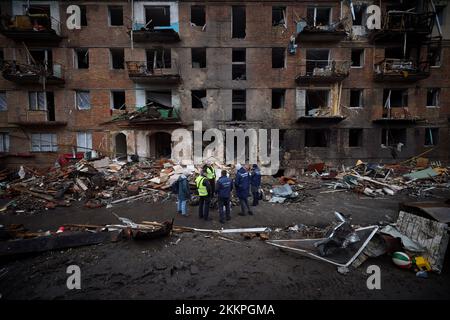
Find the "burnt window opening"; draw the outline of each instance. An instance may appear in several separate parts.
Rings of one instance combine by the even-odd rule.
[[[425,128],[425,146],[435,146],[438,144],[439,134],[439,128]]]
[[[305,147],[328,147],[329,145],[329,141],[330,133],[328,129],[306,129],[305,132]]]
[[[199,5],[192,5],[191,8],[191,18],[190,22],[196,26],[204,26],[206,23],[206,19],[205,6]]]
[[[348,143],[349,147],[362,147],[363,141],[363,129],[349,129],[349,141]]]
[[[109,16],[109,25],[112,26],[123,26],[123,6],[108,6]]]
[[[331,20],[331,8],[311,7],[307,8],[307,25],[317,27],[322,26],[327,26],[330,24]]]
[[[245,38],[246,36],[246,10],[245,6],[232,6],[232,38]]]
[[[396,146],[400,143],[404,145],[406,145],[406,129],[402,128],[400,129],[382,129],[382,135],[381,140],[382,145],[389,146]]]
[[[351,52],[351,63],[352,61],[351,67],[362,67],[364,64],[364,49],[352,49]]]
[[[428,54],[431,68],[432,67],[440,67],[441,65],[441,49],[439,48],[430,48]]]
[[[171,49],[169,48],[157,48],[155,49],[150,49],[146,51],[147,63],[147,68],[151,70],[156,69],[170,69],[171,67]]]
[[[244,90],[232,90],[232,121],[245,121],[246,119],[246,91]]]
[[[366,14],[367,6],[366,4],[362,4],[360,5],[353,5],[354,14],[355,16],[353,22],[353,26],[361,26],[365,25],[366,17],[367,19]]]
[[[151,30],[153,26],[154,27],[165,26],[170,26],[170,6],[146,6],[145,8],[146,24]]]
[[[313,75],[316,68],[326,68],[329,64],[330,50],[326,49],[308,49],[310,50],[306,50],[306,74],[309,75]]]
[[[407,107],[408,105],[408,90],[406,89],[384,89],[383,94],[383,103],[384,107],[388,109],[391,108],[398,108]]]
[[[80,9],[80,22],[81,26],[86,26],[88,25],[87,20],[87,10],[86,5],[79,5]]]
[[[206,90],[192,90],[191,93],[192,104],[192,108],[197,109],[206,108],[207,104],[206,95],[207,95]]]
[[[405,53],[403,47],[393,47],[391,48],[385,48],[385,58],[388,59],[404,59],[409,56],[409,51],[408,49]]]
[[[43,66],[46,70],[52,72],[53,67],[52,50],[50,49],[30,49],[29,52],[30,53],[27,57],[28,63],[31,64],[35,64],[39,66]]]
[[[286,60],[285,48],[272,48],[272,68],[285,68]]]
[[[273,6],[272,9],[272,26],[285,26],[286,24],[286,7],[282,6]]]
[[[193,48],[191,49],[192,63],[192,68],[206,68],[206,48]]]
[[[146,91],[146,104],[152,106],[166,108],[172,108],[172,94],[171,90],[154,90],[156,91],[150,90],[152,91]]]
[[[240,48],[238,49],[233,49],[232,52],[232,80],[246,80],[246,49],[244,48]]]
[[[112,109],[117,110],[126,110],[125,97],[125,91],[112,91],[111,94],[111,100],[112,98],[111,105]]]
[[[329,90],[306,90],[306,102],[305,100],[306,114],[308,116],[314,116],[318,113],[320,109],[329,107]]]
[[[279,109],[284,108],[285,104],[285,89],[272,89],[272,109]]]
[[[429,88],[427,91],[427,107],[439,107],[440,88]]]
[[[350,91],[350,108],[359,108],[363,107],[363,90],[359,89],[353,89],[351,90]]]
[[[112,69],[124,69],[124,49],[110,49],[111,61]]]
[[[81,49],[75,49],[75,68],[80,69],[88,69],[89,67],[89,50],[87,49],[83,49],[79,48]]]

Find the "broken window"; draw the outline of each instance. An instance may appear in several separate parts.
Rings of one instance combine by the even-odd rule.
[[[47,95],[45,91],[30,91],[29,94],[29,110],[37,111],[39,110],[43,111],[47,110]]]
[[[314,75],[316,69],[322,69],[328,67],[329,63],[330,50],[326,49],[309,49],[307,50],[306,51],[306,74],[309,75]]]
[[[92,133],[90,132],[77,132],[77,152],[88,152],[92,150]]]
[[[42,66],[47,70],[51,72],[52,68],[53,68],[52,51],[51,49],[30,49],[29,51],[29,55],[27,55],[27,59],[29,64],[33,64],[37,65]]]
[[[429,88],[427,91],[427,107],[439,107],[439,103],[440,89],[438,88]]]
[[[199,108],[197,109],[205,108],[207,105],[206,94],[206,90],[192,90],[191,92],[192,104],[192,108]]]
[[[89,67],[89,53],[88,49],[80,48],[76,49],[74,49],[75,56],[74,59],[74,67],[78,69],[88,69]]]
[[[147,26],[151,27],[160,26],[170,26],[170,6],[146,6],[145,8],[146,22]]]
[[[307,24],[310,26],[327,26],[330,24],[331,20],[331,8],[311,7],[307,8]]]
[[[328,108],[329,104],[329,90],[306,90],[306,102],[305,100],[306,106],[306,115],[309,116],[313,116],[317,115],[322,108]]]
[[[4,132],[0,132],[0,152],[9,152],[10,139],[9,133]]]
[[[123,6],[108,6],[109,18],[109,25],[112,26],[122,26],[123,24]]]
[[[87,10],[86,5],[78,5],[80,8],[80,15],[81,17],[80,22],[81,26],[87,26]]]
[[[367,5],[365,4],[361,4],[359,5],[353,5],[354,16],[353,25],[354,26],[361,26],[365,25],[366,17],[366,13]]]
[[[191,8],[191,23],[197,26],[204,26],[206,22],[205,6],[201,5],[192,5]]]
[[[351,52],[351,63],[352,61],[351,67],[362,67],[364,64],[364,49],[352,49]]]
[[[6,92],[4,91],[0,91],[0,111],[7,111],[7,107]]]
[[[284,108],[285,102],[285,89],[272,89],[272,109],[277,109]]]
[[[406,129],[402,128],[403,129],[382,129],[382,144],[386,146],[396,146],[400,143],[401,143],[406,146]]]
[[[233,49],[232,52],[232,79],[235,80],[246,80],[246,49],[244,48],[241,48],[237,49]]]
[[[349,129],[349,147],[360,147],[362,146],[363,136],[363,129]]]
[[[34,152],[56,152],[58,149],[57,139],[57,135],[53,133],[34,133],[36,134],[31,134],[31,151]]]
[[[286,7],[282,6],[273,6],[272,9],[272,26],[286,25]]]
[[[192,68],[206,68],[206,48],[193,48],[191,49],[192,63]]]
[[[305,132],[305,147],[328,147],[329,145],[329,139],[330,133],[328,129],[306,129]]]
[[[124,49],[110,49],[110,54],[112,69],[124,69]]]
[[[246,91],[244,90],[232,90],[232,121],[245,121],[246,119]]]
[[[439,132],[439,128],[425,128],[425,146],[434,146],[438,144]]]
[[[441,49],[438,47],[433,47],[429,49],[429,54],[430,66],[435,67],[440,67],[441,65]]]
[[[119,110],[124,110],[126,109],[125,98],[125,91],[112,91],[111,94],[111,100],[112,98],[111,105],[112,109]]]
[[[353,89],[351,90],[350,91],[350,108],[359,108],[363,107],[363,90],[359,89]]]
[[[165,90],[155,91],[151,90],[153,91],[146,91],[146,104],[148,105],[152,105],[157,107],[161,107],[172,108],[172,95],[171,90]]]
[[[90,93],[89,91],[85,91],[79,90],[80,91],[76,91],[76,105],[79,110],[87,110],[91,108],[90,101]]]
[[[232,6],[232,38],[245,38],[246,34],[246,10],[245,6]]]
[[[152,69],[158,69],[165,68],[170,69],[171,67],[171,49],[169,48],[158,48],[154,49],[151,49],[146,51],[147,61],[147,68]]]
[[[384,89],[383,94],[383,104],[385,108],[407,107],[408,105],[408,90],[406,89]]]
[[[272,48],[272,68],[285,68],[285,59],[286,57],[285,52],[285,48]]]
[[[45,4],[39,5],[34,4],[29,6],[25,5],[24,6],[24,12],[29,15],[30,15],[31,24],[32,24],[34,28],[36,25],[40,27],[44,27],[44,29],[51,29],[51,14],[50,5]]]

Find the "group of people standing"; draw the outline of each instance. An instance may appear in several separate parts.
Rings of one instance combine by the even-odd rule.
[[[221,176],[216,180],[216,172],[211,164],[205,164],[202,169],[201,173],[196,177],[195,182],[199,198],[199,205],[198,212],[199,218],[208,221],[212,219],[209,216],[209,210],[211,201],[216,195],[219,209],[219,218],[221,223],[231,219],[230,209],[231,201],[231,194],[234,189],[239,200],[241,211],[239,215],[243,216],[247,215],[254,215],[249,205],[248,198],[251,191],[253,199],[252,206],[257,206],[260,196],[261,174],[260,170],[256,164],[253,164],[251,168],[247,168],[238,164],[236,166],[236,177],[234,181],[229,177],[229,173],[225,170],[221,170]],[[178,187],[176,191],[178,198],[177,211],[184,216],[188,216],[186,204],[191,195],[187,178],[188,172],[179,177],[177,184]]]

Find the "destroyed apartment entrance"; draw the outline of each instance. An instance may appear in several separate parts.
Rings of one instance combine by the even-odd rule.
[[[120,133],[115,136],[115,156],[118,158],[126,158],[127,156],[127,142],[126,135],[122,133]]]
[[[171,134],[164,132],[157,132],[149,136],[149,143],[150,157],[153,158],[159,159],[160,158],[170,158],[172,149],[171,144]]]

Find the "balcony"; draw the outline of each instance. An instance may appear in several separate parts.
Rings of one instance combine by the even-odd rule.
[[[1,19],[0,28],[0,33],[9,38],[17,42],[38,43],[48,45],[56,45],[63,39],[60,35],[60,22],[53,18],[45,14],[30,14],[28,15],[16,15],[10,20],[4,17]]]
[[[19,64],[14,61],[5,61],[3,65],[2,72],[3,77],[7,80],[14,82],[21,85],[34,84],[56,85],[60,85],[65,83],[63,76],[62,66],[59,64],[53,64],[51,68],[41,65]]]
[[[318,42],[339,42],[343,40],[348,35],[345,31],[341,22],[338,22],[327,25],[314,26],[313,24],[309,24],[303,20],[297,23],[297,28],[296,43],[311,42],[315,43]]]
[[[423,121],[424,119],[414,115],[410,113],[408,107],[394,107],[391,108],[376,109],[376,113],[372,121],[373,123],[382,124],[413,124],[417,122]]]
[[[384,59],[384,60],[374,65],[374,82],[414,82],[425,79],[430,76],[429,64],[426,60],[418,64],[411,59]]]
[[[113,116],[111,120],[102,124],[104,125],[113,123],[119,127],[139,127],[151,125],[152,126],[160,126],[166,128],[175,126],[176,128],[182,124],[178,110],[171,106],[167,106],[150,100],[145,106],[139,107],[135,107],[133,111],[126,111],[120,114]]]
[[[68,125],[66,121],[59,121],[49,120],[55,117],[50,115],[49,111],[45,110],[38,110],[34,111],[28,110],[24,114],[20,114],[17,121],[12,121],[12,123],[22,127],[28,127],[32,128],[43,127],[59,127]]]
[[[174,43],[180,41],[178,30],[178,25],[164,26],[146,27],[146,25],[142,24],[135,23],[133,29],[130,33],[133,41],[137,43],[147,42],[166,43]]]
[[[345,79],[349,74],[350,62],[346,61],[324,60],[306,60],[306,64],[300,67],[303,69],[300,74],[296,78],[296,83],[300,85],[319,84],[329,84],[339,82]]]
[[[173,66],[170,68],[155,68],[148,66],[147,62],[143,61],[126,61],[129,77],[131,80],[137,83],[157,84],[174,85],[181,83],[181,77],[177,68]]]

